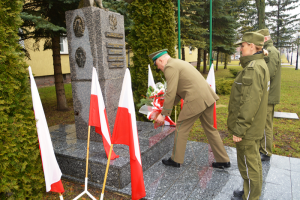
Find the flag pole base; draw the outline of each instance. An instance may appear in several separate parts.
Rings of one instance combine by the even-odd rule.
[[[86,176],[85,181],[85,190],[83,192],[73,199],[73,200],[77,200],[78,199],[85,194],[87,194],[91,199],[96,200],[96,198],[90,194],[87,190],[88,179]]]

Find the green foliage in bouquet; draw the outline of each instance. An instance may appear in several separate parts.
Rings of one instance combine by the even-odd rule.
[[[146,117],[142,114],[138,113],[140,100],[144,98],[148,87],[147,83],[148,77],[148,64],[152,64],[152,71],[155,82],[159,82],[162,81],[161,76],[161,72],[154,66],[152,61],[148,56],[149,54],[162,49],[168,49],[168,52],[171,57],[175,57],[175,48],[176,38],[175,29],[174,6],[171,0],[135,0],[128,7],[129,14],[132,19],[134,24],[128,37],[129,44],[134,54],[133,58],[132,58],[134,65],[130,67],[134,100],[136,112],[137,120],[144,121],[148,121]]]
[[[22,23],[20,14],[24,0],[1,0],[0,3],[0,128],[1,132],[0,137],[0,199],[42,199],[43,192],[45,191],[45,185],[43,171],[40,154],[36,127],[36,123],[32,106],[32,102],[28,78],[28,73],[26,69],[28,67],[24,61],[24,55],[19,44],[19,37],[17,34]]]

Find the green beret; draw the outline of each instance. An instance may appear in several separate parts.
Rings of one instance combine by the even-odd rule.
[[[152,53],[149,55],[148,55],[153,61],[155,66],[156,59],[157,59],[163,55],[168,53],[167,52],[168,49],[163,49]]]
[[[256,32],[261,34],[265,36],[269,36],[270,34],[268,29],[263,29],[256,31]]]
[[[262,34],[255,32],[246,32],[243,36],[242,41],[241,41],[237,43],[234,44],[237,45],[241,45],[243,42],[252,43],[257,46],[263,46],[264,44],[264,36]]]

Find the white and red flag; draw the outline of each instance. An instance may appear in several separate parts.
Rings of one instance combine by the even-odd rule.
[[[112,142],[114,144],[123,144],[129,146],[130,156],[131,178],[132,199],[134,200],[142,198],[146,196],[143,175],[141,156],[138,135],[136,122],[136,118],[133,99],[131,83],[131,78],[129,70],[130,69],[126,69],[121,92],[117,114],[114,127]]]
[[[96,70],[97,69],[93,68],[92,78],[91,91],[90,103],[89,120],[89,126],[95,126],[95,131],[101,135],[102,135],[103,144],[107,157],[108,157],[110,149],[111,143],[111,136],[105,107],[102,94]],[[112,150],[111,156],[111,160],[112,160],[119,157],[120,156],[116,155],[114,151]]]
[[[60,169],[55,156],[51,139],[46,119],[41,101],[36,84],[34,78],[32,74],[31,67],[28,67],[31,85],[31,90],[33,106],[36,122],[40,151],[45,179],[46,189],[47,192],[52,191],[52,192],[63,193],[64,189],[61,180],[62,173]]]
[[[215,93],[216,93],[215,77],[214,70],[214,65],[212,64],[211,66],[206,80]],[[216,101],[214,104],[213,119],[214,117],[214,128],[217,128],[217,124],[216,111]]]

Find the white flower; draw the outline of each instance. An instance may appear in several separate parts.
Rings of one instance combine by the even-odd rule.
[[[156,83],[156,88],[159,90],[165,87],[164,86],[161,82],[157,82],[159,83]]]

